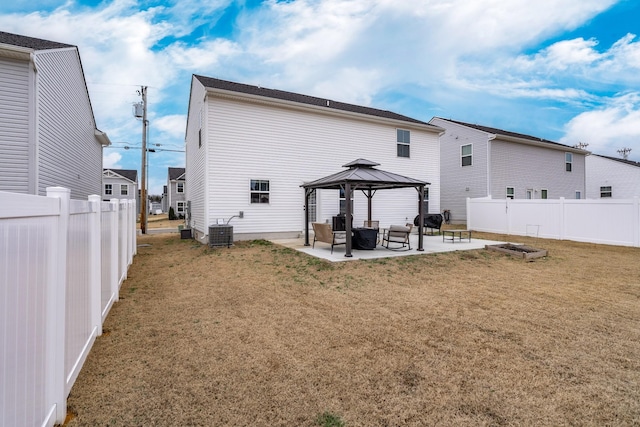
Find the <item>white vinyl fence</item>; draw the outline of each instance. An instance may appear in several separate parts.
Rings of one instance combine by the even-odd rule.
[[[498,199],[494,200],[489,198],[467,199],[467,228],[478,231],[517,235],[534,235],[545,238],[625,246],[640,247],[640,208],[639,197],[631,199],[581,199],[577,200],[560,198],[555,200]]]
[[[134,200],[115,200],[101,202],[99,196],[89,196],[88,201],[70,200],[70,190],[59,187],[49,187],[47,197],[0,192],[0,426],[51,426],[63,423],[66,415],[66,399],[97,336],[102,333],[102,324],[109,310],[118,297],[119,288],[126,276],[136,250],[136,209]]]

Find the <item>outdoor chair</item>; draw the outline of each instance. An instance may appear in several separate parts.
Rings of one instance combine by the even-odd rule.
[[[408,223],[404,226],[392,225],[384,232],[383,238],[382,245],[389,249],[395,250],[400,249],[410,250],[410,234],[413,228],[413,224]],[[391,243],[402,244],[398,247],[389,247],[390,242]]]
[[[324,223],[311,223],[314,231],[314,239],[312,248],[315,248],[315,242],[318,241],[330,244],[331,246],[331,253],[333,253],[333,248],[335,245],[346,244],[346,232],[342,231],[333,231],[330,224]]]

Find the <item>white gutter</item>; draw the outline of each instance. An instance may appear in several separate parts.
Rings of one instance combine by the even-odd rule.
[[[31,56],[34,51],[33,49],[13,45],[5,44],[0,43],[0,57],[4,57],[8,58],[21,60],[28,61],[32,60],[32,56]]]
[[[94,134],[100,143],[103,147],[111,146],[111,142],[106,133],[98,129],[94,129]]]

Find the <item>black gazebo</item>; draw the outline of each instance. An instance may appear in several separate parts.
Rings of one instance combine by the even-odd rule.
[[[368,200],[368,220],[371,221],[372,211],[371,200],[377,190],[414,187],[418,192],[419,198],[419,240],[418,251],[423,251],[423,236],[422,231],[424,219],[423,207],[424,195],[424,187],[430,183],[374,168],[380,164],[364,159],[358,159],[344,165],[347,169],[302,185],[305,191],[305,246],[309,246],[309,197],[312,191],[319,189],[327,189],[344,190],[346,202],[346,218],[352,218],[352,191],[361,190]],[[351,257],[352,244],[351,221],[347,220],[345,224],[346,234],[346,257]]]

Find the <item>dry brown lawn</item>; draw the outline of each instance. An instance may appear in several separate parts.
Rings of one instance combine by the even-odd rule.
[[[148,229],[166,229],[171,228],[177,230],[179,225],[184,225],[185,221],[184,219],[172,220],[168,220],[168,214],[164,213],[165,214],[153,215],[148,215],[147,220],[147,225]],[[138,217],[137,229],[140,229],[140,221]]]
[[[531,263],[486,250],[337,263],[333,264],[263,241],[237,243],[234,248],[211,249],[173,235],[140,236],[138,254],[105,325],[105,334],[98,338],[68,400],[69,410],[74,416],[67,426],[454,426],[465,425],[482,426],[609,426],[640,425],[640,249],[518,237],[529,245],[549,250],[549,256]],[[508,237],[478,233],[477,237],[501,240]]]

